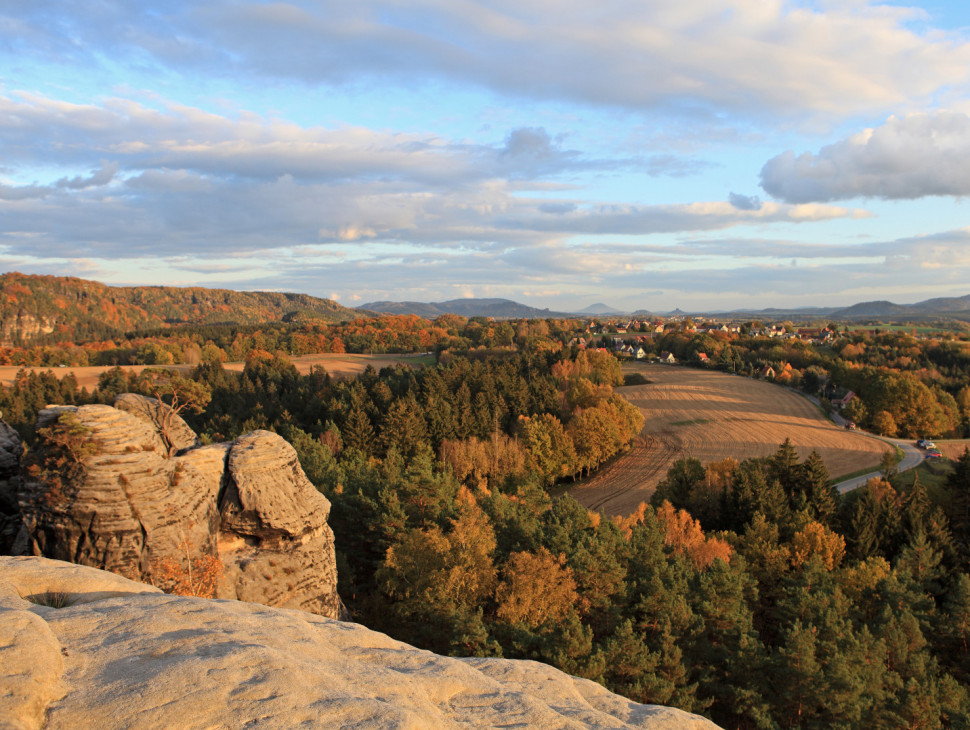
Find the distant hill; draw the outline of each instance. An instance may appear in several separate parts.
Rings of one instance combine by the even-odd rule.
[[[970,295],[961,297],[937,298],[926,300],[912,304],[898,304],[885,300],[862,302],[846,307],[765,308],[756,310],[740,309],[727,312],[695,312],[695,314],[708,314],[714,316],[775,320],[785,319],[798,320],[812,320],[827,319],[837,321],[863,320],[867,319],[878,320],[922,320],[934,318],[952,318],[970,321]]]
[[[843,309],[835,310],[830,316],[839,319],[851,319],[859,317],[880,317],[905,315],[912,312],[913,307],[904,305],[898,305],[888,301],[874,301],[859,303]]]
[[[454,314],[467,317],[482,316],[500,319],[565,317],[573,317],[577,315],[536,308],[506,299],[492,298],[464,298],[440,302],[425,303],[417,302],[402,302],[380,301],[360,305],[357,309],[388,314],[412,314],[431,319],[446,314]]]
[[[926,300],[912,304],[897,304],[887,301],[876,301],[859,303],[850,307],[834,311],[831,316],[836,319],[880,318],[929,317],[954,316],[965,319],[970,315],[970,294],[962,297],[938,298]]]
[[[603,303],[595,303],[579,311],[578,314],[601,315],[612,315],[621,314],[624,313]]]
[[[965,313],[970,312],[970,295],[966,295],[962,297],[940,298],[936,298],[924,301],[912,306],[923,311],[954,313]]]
[[[57,339],[78,341],[116,337],[127,332],[184,324],[255,324],[267,322],[317,320],[327,322],[337,322],[359,318],[362,313],[344,307],[331,300],[312,297],[307,295],[270,292],[243,292],[195,287],[187,288],[160,286],[116,287],[72,277],[36,276],[13,272],[0,275],[0,340],[9,345],[14,342],[28,343],[46,335]]]

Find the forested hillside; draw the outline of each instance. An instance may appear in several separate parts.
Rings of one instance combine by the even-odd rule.
[[[359,318],[362,313],[342,307],[333,301],[304,295],[269,292],[242,292],[220,289],[164,287],[112,287],[96,282],[71,277],[37,276],[9,273],[0,275],[0,337],[4,344],[20,344],[43,338],[48,341],[64,341],[77,342],[117,337],[128,332],[181,324],[205,324],[224,323],[247,324],[284,321],[316,320],[334,322]]]

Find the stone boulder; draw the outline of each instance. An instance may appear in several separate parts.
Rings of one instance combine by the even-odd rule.
[[[60,439],[52,432],[39,440],[33,465],[28,466],[18,492],[22,525],[13,551],[17,554],[44,556],[104,569],[180,592],[233,598],[339,616],[343,609],[336,591],[336,568],[332,532],[327,524],[330,504],[305,477],[293,447],[273,432],[255,431],[230,442],[196,447],[197,437],[175,413],[168,424],[179,450],[172,457],[161,434],[160,406],[156,400],[126,393],[115,402],[118,407],[98,405],[48,407],[38,415],[38,427],[72,433]],[[47,461],[57,466],[45,471]],[[61,442],[74,438],[66,448]]]
[[[360,626],[308,613],[249,604],[161,594],[150,587],[96,570],[42,558],[0,558],[0,726],[25,729],[169,727],[188,728],[389,728],[648,728],[656,730],[713,730],[717,726],[701,717],[670,708],[636,704],[595,684],[532,661],[448,658],[422,651]]]

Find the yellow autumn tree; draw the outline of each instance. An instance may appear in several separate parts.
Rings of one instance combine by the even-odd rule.
[[[845,553],[845,538],[818,522],[812,521],[800,530],[796,532],[791,541],[792,564],[797,568],[814,556],[819,558],[826,569],[833,570],[840,565]]]
[[[578,598],[573,572],[565,563],[564,555],[554,556],[543,546],[536,553],[520,552],[512,553],[503,571],[503,578],[496,591],[499,618],[511,623],[523,623],[534,629],[546,621],[559,622],[575,611]]]
[[[426,529],[412,529],[405,533],[388,550],[378,577],[390,596],[416,609],[429,606],[451,606],[457,609],[467,609],[480,604],[493,591],[496,574],[491,556],[497,544],[494,531],[486,516],[468,490],[463,487],[458,494],[459,514],[451,523],[451,529],[447,532],[436,526]],[[405,605],[405,613],[411,613]]]

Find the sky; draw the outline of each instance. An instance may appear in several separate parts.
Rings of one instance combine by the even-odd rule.
[[[309,293],[353,306],[380,300],[440,301],[466,297],[501,297],[558,311],[576,311],[600,301],[618,309],[654,311],[845,305],[881,298],[901,303],[970,293],[970,4],[963,0],[598,0],[370,0],[301,2],[0,0],[0,271],[78,276],[117,285],[174,285]]]

